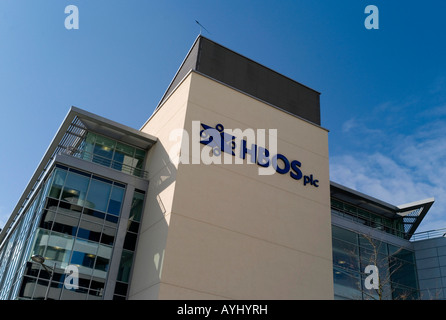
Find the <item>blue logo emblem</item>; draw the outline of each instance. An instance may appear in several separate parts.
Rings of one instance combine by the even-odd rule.
[[[250,154],[251,162],[263,167],[268,167],[272,165],[276,172],[280,174],[289,174],[292,179],[299,180],[303,180],[304,187],[308,185],[315,187],[319,187],[319,181],[311,174],[305,176],[301,170],[302,163],[296,160],[289,161],[287,157],[282,154],[271,155],[268,149],[252,144],[249,149],[248,141],[244,140],[240,140],[240,151],[238,155],[241,159],[246,159],[246,154]],[[223,151],[224,152],[236,157],[236,137],[230,134],[224,132],[224,128],[222,124],[217,124],[214,128],[205,124],[201,123],[202,130],[200,132],[200,143],[211,147],[214,155],[219,157]]]

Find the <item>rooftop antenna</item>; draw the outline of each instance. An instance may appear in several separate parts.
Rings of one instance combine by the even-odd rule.
[[[202,28],[203,29],[210,34],[210,33],[203,25],[198,22],[200,21],[195,20],[195,21],[200,27],[200,36],[202,32]]]

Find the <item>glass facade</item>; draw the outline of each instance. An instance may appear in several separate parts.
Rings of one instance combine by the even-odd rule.
[[[33,240],[39,219],[40,213],[43,209],[43,204],[49,189],[51,182],[47,181],[38,192],[18,223],[10,233],[9,237],[5,241],[0,252],[0,300],[14,299],[17,295],[20,287],[22,276],[26,262],[29,258]]]
[[[332,213],[340,216],[345,217],[375,229],[381,230],[386,232],[397,236],[403,238],[405,234],[404,231],[404,225],[402,217],[398,219],[393,219],[387,218],[383,216],[357,207],[345,202],[332,198],[331,201]]]
[[[129,145],[102,135],[91,132],[87,132],[85,138],[82,140],[77,149],[71,149],[71,155],[111,168],[140,177],[145,177],[146,174],[143,169],[145,154],[144,150]]]
[[[91,173],[56,164],[54,169],[43,184],[38,194],[10,236],[7,243],[0,252],[0,299],[72,299],[81,300],[103,299],[120,221],[123,203],[126,193],[126,184],[97,176]],[[133,192],[133,203],[128,223],[121,224],[127,227],[119,269],[118,281],[115,286],[115,298],[126,298],[129,279],[145,194],[141,189]],[[29,259],[34,255],[44,256],[47,270]]]
[[[416,268],[415,263],[415,252],[387,243],[372,238],[367,235],[358,233],[333,225],[332,230],[333,254],[333,272],[335,299],[372,300],[410,300],[419,298]],[[367,265],[372,265],[377,267],[379,276],[378,289],[369,289],[365,286],[366,280],[371,274],[365,272]]]
[[[139,230],[145,196],[145,192],[141,190],[136,189],[133,196],[126,232],[123,249],[120,262],[119,270],[114,293],[114,299],[125,299],[128,292],[128,287],[130,279],[130,275],[133,262],[134,254],[136,247],[136,242]]]

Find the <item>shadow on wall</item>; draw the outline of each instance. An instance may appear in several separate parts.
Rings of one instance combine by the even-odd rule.
[[[129,299],[158,299],[159,288],[160,286],[169,223],[173,198],[177,169],[168,154],[161,141],[157,141],[148,154],[149,185],[137,248],[131,285],[129,295]]]

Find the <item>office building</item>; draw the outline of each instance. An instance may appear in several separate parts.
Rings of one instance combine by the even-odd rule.
[[[395,272],[391,272],[384,298],[420,298],[423,281],[419,277],[417,248],[410,240],[432,204],[433,198],[401,206],[394,206],[331,182],[329,175],[328,130],[321,126],[320,93],[251,60],[200,35],[194,43],[153,113],[138,131],[75,107],[70,109],[0,235],[0,299],[365,299],[378,297],[364,291],[363,257],[371,257],[370,246],[378,240],[388,261],[395,257],[405,264]],[[394,267],[388,263],[378,266],[383,274]],[[368,244],[362,239],[366,234],[371,240]]]

